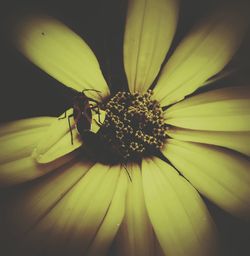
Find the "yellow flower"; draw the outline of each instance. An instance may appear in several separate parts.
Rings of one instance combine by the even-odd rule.
[[[235,53],[242,39],[246,26],[243,11],[227,8],[210,16],[193,29],[179,44],[165,65],[161,66],[170,47],[175,33],[178,17],[178,0],[130,0],[128,7],[124,40],[124,65],[130,92],[144,96],[160,71],[160,75],[153,92],[152,99],[157,101],[164,110],[165,131],[169,137],[164,143],[161,159],[155,156],[142,157],[140,165],[130,161],[125,165],[131,177],[131,182],[122,164],[109,165],[89,160],[82,152],[86,142],[81,137],[73,120],[70,127],[66,118],[39,117],[12,122],[1,126],[0,133],[1,152],[0,157],[0,185],[7,187],[25,182],[17,195],[6,203],[5,208],[6,212],[1,230],[6,236],[6,241],[11,237],[11,246],[6,245],[10,253],[18,255],[111,255],[110,248],[118,255],[167,255],[210,256],[216,254],[216,231],[209,213],[199,194],[201,194],[226,211],[240,217],[250,218],[250,177],[249,170],[250,164],[245,155],[250,155],[250,94],[246,87],[235,87],[218,89],[185,98],[205,84],[207,80],[222,70]],[[89,97],[100,102],[114,96],[103,77],[96,57],[84,41],[66,26],[52,17],[29,17],[18,24],[15,36],[16,46],[29,60],[63,84],[80,92],[86,89],[95,89],[102,93],[91,90],[83,92]],[[94,121],[101,117],[101,123],[107,119],[103,111],[93,116]],[[93,123],[91,130],[98,133],[101,128]],[[131,143],[133,151],[139,144]],[[133,113],[136,108],[133,104],[130,109]],[[67,115],[72,114],[73,109],[69,109]],[[142,106],[138,103],[144,110],[148,105]],[[34,182],[27,182],[39,177]],[[120,133],[121,142],[124,135]],[[150,142],[150,137],[144,140]],[[71,130],[73,139],[71,144]]]

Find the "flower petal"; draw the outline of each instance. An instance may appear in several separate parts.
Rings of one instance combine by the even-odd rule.
[[[4,214],[5,220],[4,224],[9,233],[18,240],[29,230],[42,218],[47,214],[49,210],[56,206],[69,191],[74,187],[90,168],[91,164],[85,160],[80,161],[76,159],[75,161],[60,168],[60,170],[54,172],[50,175],[39,180],[35,183],[25,186],[25,188],[11,199],[5,204]],[[18,213],[18,218],[16,217]]]
[[[0,165],[0,187],[14,185],[28,181],[44,175],[55,170],[60,167],[72,160],[72,159],[76,157],[76,154],[70,154],[68,155],[63,157],[51,163],[45,164],[38,164],[30,155],[13,161],[1,164]]]
[[[128,4],[128,8],[124,41],[124,63],[130,91],[133,92],[138,91],[143,92],[147,90],[156,77],[172,41],[175,32],[178,16],[178,0],[131,0]]]
[[[71,155],[53,163],[48,165],[38,165],[30,156],[34,148],[42,136],[48,128],[50,123],[55,119],[46,117],[44,118],[32,118],[9,123],[4,125],[0,129],[1,133],[0,142],[0,147],[3,149],[0,155],[0,186],[7,186],[16,184],[24,182],[46,174],[47,173],[63,165],[75,156]]]
[[[242,7],[237,1],[237,6],[225,6],[222,10],[215,13],[194,29],[189,34],[180,44],[177,48],[168,62],[163,69],[160,77],[155,89],[154,97],[160,102],[162,106],[166,106],[181,100],[187,95],[193,92],[202,85],[208,79],[223,69],[224,67],[230,60],[238,48],[248,25],[248,15],[247,8]]]
[[[106,112],[102,110],[101,111],[100,109],[98,114],[94,114],[92,117],[92,122],[90,130],[91,132],[96,133],[98,132],[105,119],[106,115]]]
[[[125,213],[125,209],[127,186],[128,180],[126,172],[122,170],[118,181],[116,190],[107,213],[103,221],[101,226],[98,231],[88,251],[87,255],[105,255],[105,253],[109,247],[115,236],[120,226],[123,219]]]
[[[0,156],[0,162],[1,164],[17,160],[23,157],[29,156],[33,150],[43,134],[48,128],[50,123],[48,123],[47,126],[43,126],[30,129],[22,130],[24,131],[17,131],[12,133],[6,134],[0,137],[0,146],[2,150]]]
[[[250,171],[249,173],[250,165],[250,161],[240,155],[222,148],[213,147],[194,143],[183,142],[175,140],[169,140],[163,153],[169,160],[199,191],[202,194],[219,206],[230,213],[243,217],[250,218]]]
[[[28,59],[47,73],[62,83],[70,87],[79,91],[86,89],[97,89],[103,93],[100,95],[93,91],[86,91],[86,94],[94,98],[105,97],[110,92],[101,72],[97,59],[87,44],[77,35],[73,31],[57,20],[50,17],[42,16],[29,16],[18,22],[14,32],[14,38],[13,40],[17,47]]]
[[[54,120],[54,117],[36,117],[32,118],[28,118],[15,121],[12,121],[7,123],[1,124],[0,129],[0,136],[5,136],[13,133],[20,132],[35,128],[40,128],[44,126],[46,127],[47,126]]]
[[[230,87],[199,94],[174,105],[165,111],[166,123],[172,125],[184,128],[199,130],[222,131],[250,131],[250,91],[248,87]]]
[[[69,153],[82,146],[82,142],[76,128],[74,118],[69,117],[73,114],[73,109],[69,109],[57,119],[53,122],[45,134],[41,138],[37,146],[33,152],[33,156],[38,163],[48,163],[53,161]],[[71,129],[72,135],[72,139],[70,131]]]
[[[232,149],[247,155],[250,156],[250,132],[226,132],[208,131],[190,130],[172,127],[167,132],[168,135],[172,138],[179,140],[192,142],[196,142],[210,144],[224,147]]]
[[[120,174],[120,166],[115,166],[111,167],[100,164],[97,164],[92,167],[82,179],[74,185],[70,191],[39,221],[36,226],[29,230],[29,233],[20,241],[20,248],[21,252],[34,253],[31,255],[36,255],[41,252],[46,255],[84,255],[88,247],[95,236],[108,210],[117,186],[117,182]]]
[[[150,223],[146,209],[144,200],[144,196],[142,184],[142,178],[140,169],[138,165],[133,165],[127,168],[130,172],[132,181],[129,183],[127,195],[126,212],[122,225],[120,229],[117,242],[118,242],[117,247],[119,252],[118,255],[131,256],[135,256],[139,255],[148,256],[154,255],[154,236],[151,224]]]
[[[190,255],[194,256],[207,255],[215,255],[216,247],[215,238],[216,234],[212,220],[208,211],[202,200],[196,190],[182,177],[178,174],[176,170],[166,163],[159,159],[154,158],[144,160],[142,164],[142,168],[143,184],[146,204],[149,216],[160,244],[165,254],[171,256]]]

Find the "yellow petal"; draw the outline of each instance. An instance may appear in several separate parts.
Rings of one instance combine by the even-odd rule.
[[[90,169],[84,177],[76,184],[72,188],[48,213],[35,227],[34,226],[23,240],[22,244],[24,251],[32,252],[35,255],[42,251],[46,255],[84,255],[95,235],[101,225],[106,213],[108,210],[117,186],[117,182],[120,174],[120,166],[114,166],[110,168],[100,164],[96,164]]]
[[[95,236],[94,240],[91,245],[88,251],[87,255],[94,255],[98,256],[101,255],[105,255],[119,228],[123,219],[125,212],[126,195],[127,189],[128,178],[126,172],[122,170],[118,181],[116,190],[114,195],[107,213],[104,219],[100,228]]]
[[[167,132],[168,135],[173,138],[179,140],[186,141],[203,143],[215,145],[224,147],[232,149],[247,155],[250,156],[250,132],[226,132],[208,131],[190,130],[172,127]]]
[[[193,92],[202,85],[208,79],[221,71],[230,60],[238,48],[248,25],[248,8],[244,8],[237,1],[236,6],[225,6],[219,11],[207,18],[198,26],[191,31],[177,47],[172,56],[163,69],[160,77],[155,89],[154,97],[159,101],[160,101],[162,106],[166,106],[181,100],[187,95]]]
[[[33,152],[33,156],[38,163],[48,163],[53,161],[69,153],[82,146],[82,142],[76,128],[74,118],[69,116],[73,114],[73,109],[69,109],[53,122],[46,132],[41,138],[38,144]],[[72,139],[70,131],[71,129],[72,135]]]
[[[106,116],[106,112],[102,110],[99,110],[99,113],[97,114],[92,115],[92,122],[90,131],[94,133],[97,133],[104,121]]]
[[[24,18],[17,23],[14,33],[13,40],[20,52],[36,65],[63,84],[79,91],[86,89],[97,89],[103,93],[100,95],[93,91],[86,91],[86,94],[96,99],[107,96],[109,90],[101,72],[97,59],[87,44],[77,35],[73,31],[57,20],[50,17],[37,15]]]
[[[212,84],[225,78],[227,78],[232,75],[237,71],[237,70],[236,66],[235,68],[231,68],[227,67],[227,68],[218,73],[210,78],[205,82],[201,85],[204,86],[206,86]]]
[[[208,211],[205,205],[197,192],[184,178],[179,175],[175,169],[158,158],[144,160],[142,164],[143,185],[145,194],[145,200],[149,216],[160,244],[165,254],[171,256],[184,256],[189,255],[196,256],[215,255],[216,248],[215,247],[216,234],[212,220]]]
[[[178,0],[130,0],[128,6],[124,42],[124,63],[130,91],[133,92],[138,91],[143,92],[147,90],[157,75],[172,41],[175,32],[178,16]]]
[[[75,156],[71,155],[69,156],[49,165],[42,166],[37,164],[30,156],[34,148],[37,144],[40,139],[48,128],[50,123],[55,119],[46,117],[44,118],[33,118],[21,120],[3,125],[0,129],[1,133],[0,142],[0,147],[5,150],[1,150],[0,159],[0,186],[7,186],[16,184],[24,182],[35,178],[43,175],[61,166],[67,162]]]
[[[74,158],[76,157],[76,154],[70,153],[72,154],[70,154],[59,159],[53,162],[46,164],[38,164],[30,155],[13,161],[1,164],[0,165],[0,187],[13,185],[25,182],[36,178],[44,175],[55,170],[60,167],[69,162]]]
[[[117,248],[118,246],[118,255],[131,256],[135,256],[139,255],[148,256],[154,255],[154,236],[152,228],[148,216],[145,205],[143,189],[142,184],[142,177],[140,168],[136,165],[131,165],[133,166],[128,167],[131,177],[132,182],[129,182],[127,195],[126,210],[125,216],[119,234]]]
[[[47,214],[49,209],[51,209],[74,187],[90,168],[91,164],[84,160],[81,161],[75,160],[75,162],[61,167],[60,170],[53,172],[53,174],[49,176],[39,180],[35,183],[25,187],[20,194],[14,195],[13,200],[8,200],[5,206],[4,212],[5,220],[5,229],[7,229],[9,234],[16,237],[17,239],[21,237],[31,228],[44,216]]]
[[[198,189],[200,193],[225,210],[241,217],[250,217],[250,171],[250,161],[240,155],[222,148],[188,142],[183,142],[175,140],[169,140],[163,153],[177,169]]]
[[[3,136],[0,137],[0,148],[2,149],[0,155],[0,162],[1,164],[12,161],[17,160],[23,157],[29,156],[33,150],[44,133],[46,132],[47,128],[46,126],[42,126],[42,127],[24,130],[25,131],[16,132]]]
[[[45,126],[45,127],[52,123],[52,121],[56,118],[52,117],[36,117],[32,118],[28,118],[10,122],[3,124],[1,124],[0,129],[0,134],[1,138],[3,136],[10,135],[14,133],[20,132],[35,128],[40,128]]]
[[[174,105],[165,111],[166,123],[179,127],[197,130],[220,131],[250,131],[250,91],[248,87],[230,87],[199,94]]]

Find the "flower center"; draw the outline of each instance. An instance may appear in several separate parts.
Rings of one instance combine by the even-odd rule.
[[[99,134],[101,137],[112,149],[116,153],[125,160],[136,159],[161,149],[162,148],[167,137],[166,132],[167,127],[165,124],[162,109],[157,101],[151,99],[152,94],[152,90],[148,90],[145,94],[123,92],[119,92],[106,103],[103,107],[106,112],[105,120],[100,129]]]

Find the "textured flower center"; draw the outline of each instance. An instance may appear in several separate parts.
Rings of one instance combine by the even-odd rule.
[[[119,92],[106,103],[104,107],[106,111],[106,117],[99,132],[104,141],[108,143],[117,154],[124,159],[128,159],[137,158],[155,151],[162,148],[167,137],[166,132],[166,126],[164,122],[163,112],[162,109],[157,101],[151,99],[152,91],[150,90],[144,94],[124,92]]]

